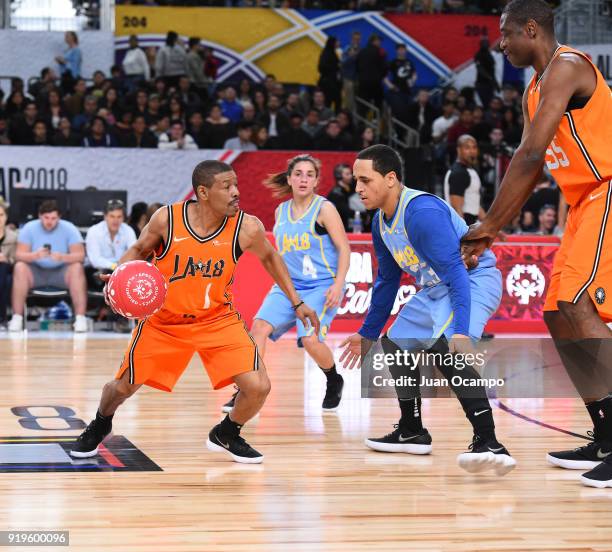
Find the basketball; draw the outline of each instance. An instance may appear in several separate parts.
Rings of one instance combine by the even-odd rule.
[[[154,314],[163,306],[166,296],[167,284],[161,272],[152,264],[146,261],[137,260],[125,263],[118,267],[113,273],[107,285],[107,296],[113,310],[122,316],[129,319],[138,319],[145,318]]]

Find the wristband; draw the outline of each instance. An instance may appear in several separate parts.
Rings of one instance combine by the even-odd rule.
[[[304,304],[304,301],[301,301],[295,305],[292,306],[292,309],[295,311],[297,311],[298,308]]]
[[[117,267],[117,263],[113,263],[110,268],[113,272]]]

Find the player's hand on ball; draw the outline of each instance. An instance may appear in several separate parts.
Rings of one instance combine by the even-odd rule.
[[[470,337],[465,335],[459,334],[454,334],[451,338],[448,344],[449,346],[449,352],[455,354],[461,354],[465,355],[470,354],[475,354],[475,349],[473,345]]]
[[[303,303],[296,309],[296,315],[302,322],[306,328],[314,328],[314,335],[319,335],[320,329],[320,321],[315,311],[310,308],[309,306]]]
[[[327,289],[326,294],[325,309],[334,309],[339,306],[341,299],[343,295],[343,285],[335,283]]]
[[[343,367],[347,369],[359,368],[361,363],[362,345],[362,341],[367,342],[370,340],[364,340],[360,334],[356,333],[347,338],[340,344],[340,348],[344,348],[339,360]]]

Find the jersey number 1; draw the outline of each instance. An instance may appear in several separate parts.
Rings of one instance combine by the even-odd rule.
[[[310,276],[314,279],[318,278],[317,277],[317,272],[310,256],[311,255],[304,255],[303,262],[303,275]]]

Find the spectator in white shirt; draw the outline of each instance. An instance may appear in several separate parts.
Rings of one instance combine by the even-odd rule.
[[[257,151],[257,147],[252,140],[253,128],[251,124],[247,122],[241,121],[237,127],[238,136],[227,140],[224,145],[224,149],[248,151]]]
[[[194,150],[199,148],[193,137],[185,132],[183,123],[179,120],[174,120],[171,123],[169,132],[159,135],[158,148],[165,150]]]
[[[109,200],[105,206],[104,211],[104,220],[89,228],[86,237],[86,247],[89,264],[97,271],[113,271],[116,267],[120,258],[137,239],[134,230],[125,221],[125,206],[122,200]]]
[[[432,136],[434,143],[439,143],[446,140],[448,131],[457,120],[457,116],[455,113],[455,105],[451,102],[445,102],[442,108],[442,115],[433,121],[432,130]]]
[[[138,45],[138,37],[132,34],[129,39],[129,48],[123,61],[123,69],[126,76],[126,83],[129,92],[133,91],[141,82],[150,80],[150,67],[145,53]]]

